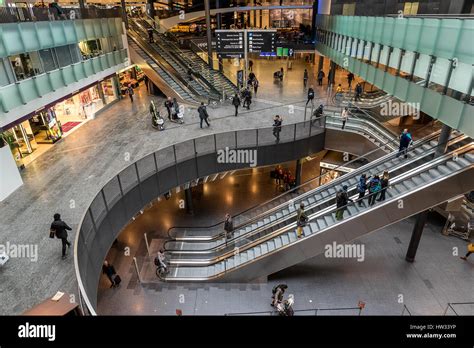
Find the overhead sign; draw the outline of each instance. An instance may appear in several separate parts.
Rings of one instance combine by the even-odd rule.
[[[216,48],[217,54],[219,58],[243,58],[245,53],[244,31],[234,30],[216,30]]]
[[[276,51],[275,43],[276,39],[276,30],[247,30],[248,44],[248,53],[270,53],[270,55]]]

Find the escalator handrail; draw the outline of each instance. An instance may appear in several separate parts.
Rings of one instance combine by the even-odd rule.
[[[409,171],[391,179],[392,182],[388,188],[393,185],[420,175],[441,163],[446,162],[456,154],[458,155],[470,152],[474,150],[474,143],[472,142],[457,149],[451,151],[433,159],[430,161],[418,167],[413,168]],[[239,247],[239,254],[245,251],[287,232],[296,226],[296,221],[285,226],[243,246]],[[344,206],[338,207],[334,205],[320,211],[316,212],[308,217],[307,226],[313,220],[329,215],[333,215],[334,212],[341,209],[346,210],[348,207],[379,193],[375,192],[364,196],[363,198],[353,200]],[[235,251],[231,250],[216,258],[215,262],[210,262],[206,264],[201,260],[194,260],[194,266],[192,258],[181,262],[181,264],[186,263],[191,263],[185,266],[174,266],[177,267],[193,267],[208,266],[225,260],[235,255]],[[435,183],[439,181],[450,177],[459,172],[445,174],[435,180]],[[422,188],[433,184],[433,182],[426,182],[418,188]],[[464,171],[474,167],[472,163],[469,167],[461,168],[460,171]],[[366,211],[382,206],[378,204]],[[330,226],[325,226],[319,233]],[[218,274],[227,273],[228,269]],[[178,264],[174,259],[171,263]],[[277,248],[271,252],[274,252],[280,248]],[[307,238],[303,236],[300,240]],[[346,219],[339,222],[348,221]],[[398,200],[403,197],[397,197]],[[240,264],[236,267],[239,267],[243,264]]]
[[[313,178],[306,181],[300,185],[273,198],[267,201],[258,204],[244,210],[237,214],[233,218],[241,215],[251,210],[256,209],[273,201],[280,199],[284,196],[297,191],[303,187],[321,178],[326,175],[326,173]],[[219,222],[208,226],[174,226],[169,228],[167,234],[170,239],[176,239],[169,233],[174,229],[185,229],[189,228],[196,229],[210,229],[215,227],[223,223],[224,221]],[[379,147],[363,155],[359,156],[352,160],[336,167],[332,170],[337,170],[337,169],[359,160],[366,157],[366,156],[381,150],[385,146],[388,144],[399,140],[397,139],[389,141],[383,144]],[[417,142],[409,151],[412,151],[416,148],[432,140],[432,136],[428,135]],[[387,156],[394,155],[394,153],[390,153],[368,164],[370,167],[380,164]],[[367,165],[359,168],[350,174],[359,173],[362,169],[366,170]],[[332,182],[339,181],[345,176],[343,175]],[[307,194],[313,190],[304,193]],[[323,187],[321,186],[315,189]]]
[[[207,249],[200,249],[194,253],[202,253],[223,247],[225,248],[230,242],[234,242],[238,240],[247,238],[249,234],[250,235],[256,234],[261,232],[261,229],[267,225],[262,225],[264,226],[260,226],[255,230],[251,230],[243,234],[234,237],[227,240],[220,244]],[[435,144],[423,154],[427,156],[432,155],[434,150],[439,146],[439,144]],[[180,249],[179,251],[175,250],[167,249],[165,245],[169,242],[175,242],[175,240],[170,240],[165,242],[164,247],[166,251],[173,252],[186,251],[184,252],[195,251],[193,250],[186,250]],[[285,216],[285,220],[291,219],[297,212],[291,212]],[[465,138],[465,134],[461,134],[456,137],[447,141],[448,144],[454,141],[459,137]],[[403,164],[407,165],[416,162],[420,159],[417,157]],[[278,206],[271,209],[263,214],[258,215],[257,218],[261,219],[261,215],[265,215],[279,207]],[[274,224],[277,223],[281,223],[280,219],[270,222]],[[306,207],[306,210],[313,209],[313,205]],[[393,180],[398,177],[405,174],[404,172],[398,176],[390,180]],[[317,190],[308,191],[315,194]],[[306,193],[298,197],[299,200],[302,200],[299,197],[306,195]],[[427,163],[423,164],[418,167],[423,167]],[[366,198],[371,195],[367,195],[363,197]],[[408,173],[414,169],[412,169],[405,173]],[[235,229],[241,228],[241,225]]]

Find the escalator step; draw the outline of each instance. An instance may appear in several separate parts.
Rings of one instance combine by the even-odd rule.
[[[327,226],[330,226],[335,223],[335,220],[333,215],[331,214],[329,215],[324,216],[324,220],[325,220]]]
[[[250,249],[246,251],[247,255],[247,260],[249,260],[249,261],[254,259],[255,257],[255,253],[254,249]]]
[[[430,169],[428,172],[432,179],[433,178],[437,178],[441,176],[441,172],[439,170],[435,169]]]
[[[290,243],[289,236],[287,234],[283,234],[281,235],[282,245],[286,245]]]
[[[288,234],[290,241],[291,242],[293,242],[297,240],[298,239],[297,237],[297,233],[294,231],[290,231]]]
[[[316,221],[319,228],[318,229],[318,230],[322,230],[326,228],[328,226],[324,218],[318,218]]]
[[[471,163],[467,160],[465,158],[459,157],[456,162],[459,164],[460,164],[464,167],[466,167],[470,165]]]
[[[261,245],[261,250],[262,254],[268,253],[269,249],[268,244],[268,242]]]
[[[306,200],[310,203],[308,205],[312,204],[316,202],[316,199],[313,197],[308,197],[308,200]]]
[[[270,251],[273,251],[275,248],[275,240],[271,240],[266,243],[268,247],[269,252]]]
[[[416,176],[412,178],[412,181],[416,184],[413,186],[417,187],[419,185],[425,184],[423,183],[425,182],[420,176]]]
[[[309,225],[310,228],[312,233],[317,233],[319,230],[318,224],[315,222],[311,222]]]
[[[260,245],[256,246],[253,248],[254,252],[255,259],[256,258],[257,258],[262,255],[262,250]]]
[[[282,241],[280,237],[277,237],[274,239],[275,243],[275,248],[277,249],[281,247],[282,245]]]
[[[307,237],[308,236],[312,234],[312,232],[309,226],[304,226],[303,229],[303,235]]]
[[[471,163],[474,162],[474,153],[466,153],[464,156],[466,159],[467,160],[471,162]]]

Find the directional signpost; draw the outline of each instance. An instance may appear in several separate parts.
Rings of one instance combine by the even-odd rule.
[[[219,58],[245,58],[245,80],[248,76],[248,53],[258,53],[264,56],[276,56],[276,30],[246,30],[215,30],[217,40],[216,45],[217,54]]]

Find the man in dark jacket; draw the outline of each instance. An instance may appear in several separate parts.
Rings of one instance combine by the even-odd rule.
[[[313,86],[309,86],[311,87],[308,90],[307,97],[307,101],[305,105],[309,105],[308,104],[310,101],[313,106],[313,101],[315,96],[315,92],[314,91]]]
[[[276,143],[278,144],[280,139],[279,135],[281,131],[282,123],[282,118],[278,115],[276,115],[274,119],[273,128],[273,135],[274,135],[276,139]]]
[[[408,157],[407,150],[408,152],[408,148],[412,142],[412,137],[410,133],[409,134],[408,129],[404,129],[402,133],[399,138],[400,138],[399,152],[397,153],[396,157],[398,157],[402,154],[404,154],[404,158],[406,158]]]
[[[66,259],[66,245],[69,249],[71,245],[67,238],[68,237],[67,230],[72,230],[65,222],[61,220],[60,214],[56,213],[55,215],[54,213],[54,220],[50,227],[51,231],[55,231],[55,234],[57,238],[61,239],[62,243],[62,259]]]
[[[202,101],[201,104],[198,109],[198,113],[200,118],[200,128],[202,128],[203,122],[203,121],[207,124],[208,128],[210,125],[207,119],[208,119],[209,115],[208,115],[206,107]]]
[[[336,219],[338,220],[342,220],[344,211],[348,208],[345,206],[349,203],[347,202],[353,202],[351,201],[353,200],[349,199],[347,191],[348,187],[347,185],[344,185],[342,189],[337,193],[336,198],[336,205],[338,209],[336,211]]]
[[[232,100],[232,104],[234,105],[235,109],[235,116],[238,116],[238,107],[240,106],[241,102],[240,98],[239,98],[238,94],[235,94],[235,95]]]
[[[225,217],[224,225],[224,229],[226,234],[226,239],[228,239],[232,237],[233,227],[233,221],[231,216],[229,215],[231,214],[226,214]]]
[[[325,72],[324,74],[323,70],[320,70],[318,73],[317,80],[318,78],[318,85],[321,86],[323,85],[323,79],[325,76]]]
[[[361,101],[361,96],[363,91],[362,86],[360,83],[357,83],[355,89],[355,96],[354,101]]]
[[[168,117],[170,121],[171,120],[171,116],[172,112],[173,102],[171,97],[168,97],[164,104],[165,108],[166,107],[168,113]]]

